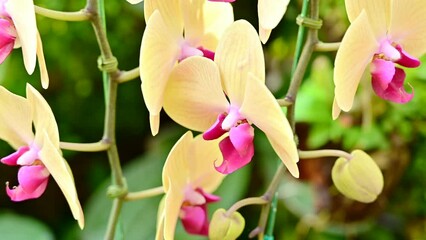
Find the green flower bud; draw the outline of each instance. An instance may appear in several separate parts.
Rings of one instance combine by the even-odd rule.
[[[373,202],[382,191],[384,183],[383,176],[381,171],[373,159],[366,153],[360,150],[354,150],[352,153],[353,158],[349,160],[342,157],[336,160],[332,170],[332,179],[336,187],[341,193],[347,197],[361,202],[368,203]]]
[[[209,239],[214,240],[233,240],[237,238],[243,231],[245,225],[245,221],[241,214],[237,212],[233,212],[231,216],[227,216],[225,209],[218,209],[213,215],[212,219],[210,223],[209,232]]]

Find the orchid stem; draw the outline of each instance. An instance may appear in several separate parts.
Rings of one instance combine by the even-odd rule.
[[[128,71],[121,71],[115,80],[119,83],[122,83],[130,81],[135,79],[139,77],[140,75],[139,71],[139,67],[138,67]]]
[[[245,206],[252,205],[261,205],[269,203],[268,199],[267,201],[263,196],[261,197],[254,197],[243,199],[235,203],[230,207],[226,213],[226,214],[228,217],[230,216],[239,209]]]
[[[319,0],[304,0],[303,3],[300,18],[304,19],[308,16],[310,24],[317,25],[315,26],[310,26],[305,43],[302,50],[305,32],[305,25],[302,23],[299,24],[299,28],[296,45],[295,53],[293,61],[290,86],[284,99],[286,104],[290,103],[287,109],[287,118],[294,133],[296,124],[295,117],[295,106],[297,94],[305,74],[308,65],[315,47],[318,42],[318,30],[322,24],[319,20]],[[263,239],[268,240],[273,239],[273,232],[275,221],[276,210],[270,212],[268,218],[268,228]],[[275,193],[279,183],[276,179],[277,184],[276,186],[270,185],[271,193],[274,193],[272,202],[277,201],[278,194]],[[281,176],[284,170],[281,162],[276,174],[276,175]],[[260,222],[258,226],[265,227],[264,223]],[[270,210],[270,205],[266,210],[262,209],[262,211]],[[309,14],[308,13],[308,8],[310,9]]]
[[[118,86],[118,82],[115,80],[119,72],[117,67],[118,63],[116,59],[113,55],[108,40],[106,32],[106,23],[104,11],[104,0],[87,0],[86,11],[90,13],[90,20],[92,23],[97,40],[100,49],[101,55],[98,61],[98,66],[102,72],[104,87],[106,107],[103,140],[111,144],[107,151],[107,153],[111,170],[112,182],[110,189],[114,189],[114,192],[120,194],[114,195],[113,206],[110,213],[107,229],[105,233],[104,239],[109,240],[113,240],[115,235],[116,226],[119,218],[124,199],[127,194],[127,187],[126,180],[123,175],[115,138],[116,112],[116,103]]]
[[[90,14],[84,10],[82,10],[74,12],[66,12],[53,10],[37,6],[35,6],[35,12],[40,15],[46,17],[57,20],[66,21],[88,21],[90,18]]]
[[[298,151],[300,160],[301,159],[308,159],[326,157],[342,157],[348,160],[352,159],[353,156],[351,154],[341,150],[327,149],[321,149],[323,150],[318,150],[304,151],[300,150]]]
[[[164,193],[164,189],[161,185],[160,187],[158,187],[150,189],[137,192],[129,192],[124,198],[125,201],[132,201],[139,200],[152,197],[163,194]]]
[[[321,42],[317,42],[315,45],[314,50],[318,52],[324,52],[337,51],[340,46],[341,43],[339,42],[327,43]]]
[[[94,152],[107,151],[110,146],[110,144],[105,141],[98,141],[100,142],[90,143],[76,143],[64,142],[60,142],[60,148],[66,150],[78,151],[83,152]]]

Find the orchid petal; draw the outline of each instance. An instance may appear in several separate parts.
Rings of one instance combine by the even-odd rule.
[[[149,119],[150,123],[150,127],[152,135],[154,136],[158,134],[159,130],[160,120],[160,116],[159,114],[153,115],[155,114],[150,114]]]
[[[202,138],[202,135],[199,135],[193,139],[189,153],[190,158],[188,158],[190,170],[189,173],[189,177],[192,184],[206,192],[213,192],[220,185],[222,181],[225,176],[222,174],[217,172],[214,166],[215,161],[222,161],[222,154],[218,146],[221,139],[206,141]]]
[[[13,49],[16,37],[11,34],[12,25],[9,20],[4,19],[0,19],[0,65],[10,54]]]
[[[158,115],[161,111],[163,99],[163,93],[173,67],[177,62],[178,57],[180,54],[180,49],[179,42],[182,37],[171,33],[170,29],[163,20],[162,14],[157,10],[152,15],[147,24],[142,40],[140,56],[140,75],[142,82],[142,91],[145,103],[151,115]]]
[[[73,217],[77,220],[80,227],[82,230],[84,227],[84,217],[83,213],[77,194],[72,173],[69,166],[65,160],[61,155],[58,148],[50,141],[49,137],[48,132],[44,131],[43,144],[43,148],[39,151],[40,159],[57,183],[59,187],[64,195],[70,207]]]
[[[144,12],[145,22],[148,23],[149,19],[156,10],[160,12],[163,18],[164,24],[169,28],[170,34],[175,35],[182,35],[183,29],[183,20],[180,5],[180,0],[169,0],[165,1],[161,0],[144,0]]]
[[[174,68],[171,74],[170,79],[165,92],[164,104],[164,108],[168,115],[175,121],[185,127],[200,132],[206,130],[215,122],[218,115],[228,110],[228,103],[220,85],[220,79],[219,72],[215,63],[208,59],[201,57],[194,56],[183,61]]]
[[[4,87],[0,86],[0,123],[0,138],[7,142],[15,149],[17,149],[22,146],[31,144],[34,138],[32,130],[32,126],[31,111],[30,106],[26,98],[19,96],[14,94],[5,89]]]
[[[391,61],[389,61],[381,59],[374,59],[371,65],[371,73],[373,77],[374,78],[378,80],[377,83],[381,84],[381,88],[386,88],[392,80],[395,74],[395,64]]]
[[[207,130],[203,133],[203,139],[206,140],[212,140],[217,139],[227,132],[227,130],[225,130],[222,128],[222,124],[227,115],[225,113],[219,115],[215,123]]]
[[[362,11],[356,20],[351,24],[342,40],[341,45],[337,53],[335,60],[334,78],[335,88],[335,100],[341,110],[348,111],[351,109],[357,88],[363,74],[379,46],[374,36],[368,21],[369,21],[365,11]]]
[[[171,187],[169,185],[170,181],[172,181],[174,187],[179,188],[182,193],[188,181],[188,176],[190,175],[188,163],[188,152],[190,148],[193,137],[192,138],[192,134],[189,130],[179,139],[170,151],[163,168],[162,174],[162,178],[164,190],[167,193]]]
[[[240,106],[244,97],[245,84],[248,78],[248,73],[250,72],[256,76],[263,84],[265,80],[265,66],[262,48],[258,35],[256,31],[251,24],[244,20],[238,20],[231,25],[224,33],[216,50],[215,57],[215,61],[219,67],[223,88],[229,98],[231,103]]]
[[[185,231],[191,234],[205,235],[206,237],[208,234],[208,219],[206,210],[206,206],[182,206],[183,217],[181,217],[181,220]]]
[[[335,98],[333,99],[332,114],[332,119],[335,120],[338,118],[341,112],[341,110],[337,103]]]
[[[37,33],[37,52],[36,52],[38,60],[40,72],[41,83],[43,88],[46,89],[48,88],[49,84],[49,78],[45,60],[42,43],[41,38],[38,32]]]
[[[243,104],[240,109],[241,114],[245,116],[249,122],[251,122],[265,133],[275,151],[280,158],[294,177],[299,177],[299,172],[296,164],[298,161],[298,155],[296,146],[291,128],[285,116],[275,98],[265,85],[260,82],[261,81],[256,80],[254,75],[249,75],[249,79],[247,82]]]
[[[164,195],[159,204],[157,215],[156,233],[155,240],[164,240],[164,227],[165,209],[165,197]]]
[[[391,82],[384,88],[381,83],[381,79],[376,78],[373,74],[372,85],[373,89],[378,96],[384,99],[397,103],[406,103],[410,101],[414,97],[414,93],[410,94],[406,92],[404,88],[405,72],[399,68],[395,68],[395,74]]]
[[[203,27],[204,31],[203,32],[204,34],[197,37],[201,37],[200,42],[201,46],[210,50],[215,51],[219,41],[224,32],[234,21],[233,9],[231,4],[225,3],[219,4],[207,1],[204,5],[203,12],[204,16],[203,17],[204,26]],[[189,25],[185,25],[185,30],[187,33],[187,26]],[[196,37],[195,33],[193,36]],[[186,32],[185,35],[187,37]]]
[[[260,26],[259,27],[259,37],[262,43],[265,44],[268,40],[272,32],[272,30],[265,29]]]
[[[30,150],[31,149],[27,146],[22,146],[18,148],[17,151],[5,157],[1,158],[1,163],[11,166],[15,166],[18,165],[18,160],[22,155]]]
[[[242,123],[237,126],[230,129],[229,133],[229,137],[232,144],[238,152],[241,155],[245,155],[248,150],[249,150],[251,144],[252,146],[253,144],[254,134],[254,130],[249,123]]]
[[[283,17],[288,5],[290,0],[259,0],[258,3],[259,28],[264,33],[273,29],[276,27]],[[265,34],[262,34],[263,38],[262,41],[264,44],[268,40],[269,36],[267,38]]]
[[[396,48],[400,53],[401,57],[396,63],[400,64],[400,65],[405,67],[414,68],[419,67],[421,63],[420,60],[414,57],[409,54],[403,49],[402,49],[400,45],[397,45]]]
[[[181,189],[177,189],[172,186],[167,192],[166,194],[165,201],[164,224],[164,239],[174,239],[174,235],[178,218],[180,213],[182,204],[184,200],[184,195],[182,190]],[[174,178],[173,181],[171,179],[169,185],[175,184],[174,183]]]
[[[28,101],[30,104],[32,111],[33,120],[36,131],[35,141],[36,145],[41,147],[43,142],[42,137],[43,139],[43,131],[46,131],[52,144],[59,150],[59,136],[58,127],[52,110],[46,101],[38,91],[33,87],[29,84],[27,84],[26,91]]]
[[[37,41],[37,30],[35,13],[33,0],[13,0],[6,2],[6,9],[14,23],[20,43],[22,44],[22,48],[24,63],[26,70],[31,75],[34,71],[36,63]]]
[[[375,1],[367,0],[345,0],[346,9],[348,17],[350,22],[353,23],[360,14],[365,11],[369,19],[369,22],[372,29],[375,37],[380,38],[386,35],[388,29],[389,29],[391,13],[391,5],[390,0],[373,0]]]
[[[44,192],[47,186],[48,182],[48,178],[49,174],[45,167],[41,165],[37,165],[33,166],[24,166],[19,169],[18,174],[18,178],[19,186],[14,187],[10,190],[7,182],[6,191],[11,200],[17,202],[40,197]]]
[[[251,161],[254,154],[254,145],[250,143],[245,152],[242,156],[239,151],[235,147],[231,141],[230,137],[226,137],[220,142],[219,146],[221,151],[223,155],[223,160],[219,166],[215,166],[216,170],[221,173],[225,174],[229,174],[247,165]]]
[[[406,0],[392,0],[392,10],[390,28],[388,33],[392,40],[401,45],[407,52],[416,57],[419,57],[426,53],[426,14],[426,2],[423,0],[413,0],[408,3]]]

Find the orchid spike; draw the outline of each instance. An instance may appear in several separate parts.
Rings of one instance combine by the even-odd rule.
[[[263,44],[267,42],[273,29],[277,26],[283,17],[287,9],[288,3],[289,5],[290,0],[258,0],[258,8],[259,30],[259,36]],[[214,2],[235,2],[235,0],[208,0]]]
[[[203,56],[213,59],[215,50],[219,39],[224,29],[233,22],[233,12],[231,4],[220,4],[208,2],[207,0],[172,0],[168,1],[158,0],[145,0],[144,5],[145,17],[147,25],[142,39],[140,57],[140,74],[142,82],[141,87],[145,103],[150,113],[150,121],[151,131],[154,136],[159,132],[159,115],[162,108],[164,95],[164,89],[169,79],[170,73],[175,65],[182,60],[191,56]]]
[[[217,147],[217,142],[206,141],[202,139],[201,135],[194,138],[191,132],[187,132],[177,142],[170,152],[164,165],[162,178],[165,193],[164,204],[160,204],[158,226],[156,239],[173,239],[174,234],[178,218],[180,219],[187,233],[207,236],[208,232],[209,222],[207,212],[207,204],[221,200],[220,198],[211,194],[220,184],[225,176],[214,170],[213,164],[216,160],[221,159],[221,154]]]
[[[335,97],[333,109],[333,119],[337,118],[341,110],[348,112],[353,104],[355,94],[359,83],[366,69],[370,71],[372,78],[372,86],[375,93],[383,99],[397,103],[406,103],[412,99],[413,93],[407,93],[404,87],[405,74],[403,69],[395,65],[411,68],[417,67],[421,64],[418,58],[426,52],[426,24],[426,2],[422,0],[413,0],[408,4],[403,0],[378,0],[374,1],[364,0],[345,0],[346,8],[351,24],[342,40],[341,45],[336,55],[334,76],[335,90]]]
[[[223,162],[218,162],[217,170],[223,173],[231,173],[249,163],[254,155],[253,139],[254,135],[252,124],[261,129],[266,135],[275,151],[294,177],[298,177],[299,173],[297,165],[298,155],[291,128],[275,98],[265,85],[265,68],[262,47],[255,29],[246,20],[240,20],[233,23],[223,35],[216,50],[215,62],[199,57],[194,57],[184,60],[172,71],[171,80],[167,86],[165,93],[164,109],[171,118],[183,126],[196,131],[204,132],[203,137],[208,140],[226,136],[219,144],[224,158]]]
[[[49,80],[43,52],[41,39],[37,30],[35,13],[33,0],[0,0],[0,62],[1,64],[11,52],[13,48],[17,48],[21,47],[22,49],[24,64],[27,72],[31,75],[34,71],[37,59],[38,59],[42,85],[46,89],[48,88]]]
[[[4,88],[0,86],[0,119],[2,124],[0,126],[0,138],[10,144],[13,148],[18,151],[0,160],[3,164],[15,166],[21,166],[18,172],[18,186],[10,188],[8,182],[5,190],[12,201],[21,201],[40,197],[46,188],[50,174],[54,178],[65,196],[74,217],[77,220],[80,227],[84,228],[84,218],[82,209],[79,201],[77,195],[72,174],[67,162],[63,159],[59,145],[59,137],[58,128],[52,111],[47,103],[38,91],[34,89],[31,85],[27,84],[27,99],[11,93]],[[35,135],[33,132],[33,125],[35,130]]]

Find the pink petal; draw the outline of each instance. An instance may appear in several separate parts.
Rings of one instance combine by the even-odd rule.
[[[383,59],[374,59],[372,62],[371,73],[377,84],[380,84],[380,87],[383,89],[387,88],[389,84],[392,80],[395,74],[395,65],[392,61],[388,61]]]
[[[186,231],[191,234],[194,234],[206,236],[208,235],[208,228],[209,224],[208,220],[207,215],[206,205],[203,205],[199,206],[185,206],[181,208],[183,215],[181,218],[182,223]]]
[[[400,45],[397,45],[396,48],[400,53],[401,54],[401,58],[397,61],[395,62],[405,67],[411,68],[415,68],[419,66],[420,66],[421,62],[416,58],[410,55],[405,51],[404,51]]]
[[[233,145],[240,155],[246,155],[248,150],[253,144],[254,134],[254,130],[252,126],[251,128],[251,125],[247,123],[242,123],[244,124],[241,124],[236,127],[231,128],[229,136],[231,141]]]
[[[209,50],[202,47],[198,47],[199,50],[202,51],[204,57],[212,60],[213,62],[214,60],[215,53],[214,52]]]
[[[206,192],[201,188],[198,188],[194,190],[202,194],[205,199],[206,204],[207,203],[211,203],[216,202],[221,200],[221,198],[220,197]]]
[[[10,189],[7,184],[6,191],[8,195],[12,201],[22,201],[37,198],[41,196],[44,192],[47,186],[49,173],[46,168],[42,165],[37,165],[33,166],[24,166],[19,169],[18,174],[18,178],[19,186]]]
[[[223,174],[228,174],[233,172],[248,164],[251,160],[254,154],[254,147],[251,141],[245,150],[245,154],[240,156],[240,153],[235,147],[228,136],[220,142],[219,146],[223,155],[223,161],[221,165],[217,167],[215,166],[216,170]]]
[[[0,19],[0,64],[2,63],[11,52],[13,49],[13,45],[14,47],[16,36],[12,35],[11,34],[12,27],[10,22],[9,21],[4,19]]]
[[[30,148],[27,146],[23,146],[19,148],[17,148],[19,149],[15,152],[5,157],[0,160],[2,163],[7,165],[14,166],[18,165],[17,162],[20,157],[26,152],[29,151]]]
[[[203,139],[206,140],[213,140],[218,138],[228,131],[222,129],[221,124],[222,126],[222,123],[226,117],[226,115],[224,114],[220,114],[217,119],[215,123],[207,130],[203,133]]]
[[[395,74],[391,82],[388,86],[387,88],[382,88],[381,81],[380,79],[376,79],[373,75],[372,84],[373,89],[377,95],[385,100],[386,100],[397,103],[405,103],[410,102],[414,95],[414,92],[410,94],[406,92],[403,85],[404,85],[405,76],[406,76],[405,72],[401,69],[400,68],[396,68],[395,70]]]

